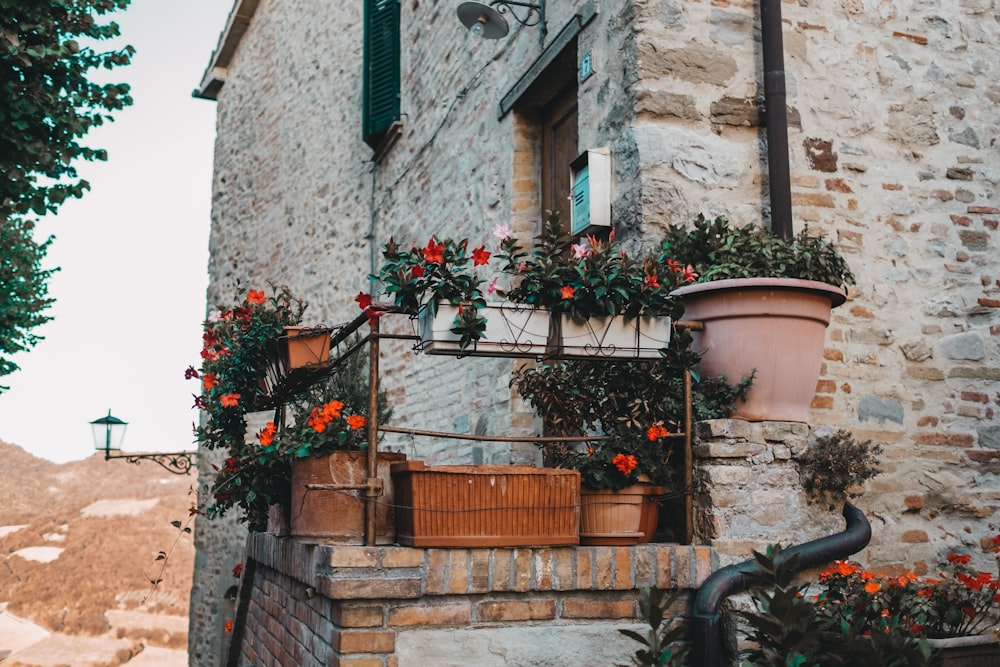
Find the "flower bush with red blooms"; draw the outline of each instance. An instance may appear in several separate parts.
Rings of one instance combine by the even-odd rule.
[[[664,247],[640,257],[633,257],[618,245],[613,230],[606,241],[590,235],[580,243],[574,243],[564,232],[557,213],[548,216],[530,251],[523,247],[507,226],[497,224],[493,235],[501,242],[497,256],[504,261],[502,271],[510,276],[512,284],[509,289],[496,289],[499,294],[514,302],[544,307],[556,312],[566,313],[578,320],[617,315],[630,319],[641,316],[681,316],[682,309],[670,291],[698,279],[694,270],[680,258],[671,256]]]
[[[367,443],[367,416],[348,413],[344,402],[333,399],[315,405],[302,407],[297,410],[293,419],[294,423],[281,430],[277,437],[277,449],[287,458],[301,458],[312,455],[323,455],[335,451],[364,449]]]
[[[392,239],[382,246],[383,262],[378,274],[368,277],[382,283],[387,294],[392,296],[394,305],[415,316],[425,306],[433,316],[440,301],[460,307],[452,331],[460,336],[460,349],[482,338],[487,322],[478,311],[487,304],[480,289],[483,279],[474,272],[475,267],[487,265],[491,254],[482,246],[469,251],[469,240],[456,241],[431,237],[425,246],[404,250]],[[360,307],[366,312],[370,311],[371,297],[362,293],[357,298]]]
[[[665,441],[671,432],[661,423],[655,423],[645,430],[644,435],[637,436],[634,431],[621,427],[612,430],[605,439],[594,441],[584,450],[564,448],[553,463],[558,467],[576,469],[581,473],[581,485],[592,490],[608,489],[619,490],[641,482],[670,487],[674,474],[671,459],[672,449]]]
[[[867,633],[900,634],[931,638],[944,638],[979,634],[1000,622],[1000,582],[989,573],[977,571],[970,566],[971,555],[954,553],[949,554],[937,575],[920,578],[911,572],[895,577],[881,575],[867,571],[855,563],[840,560],[819,575],[821,591],[816,598],[817,611],[841,624],[864,628]],[[1000,536],[995,541],[1000,548]]]
[[[200,446],[212,450],[225,450],[228,454],[211,488],[212,501],[205,513],[210,517],[223,516],[232,506],[242,509],[241,518],[254,530],[266,526],[267,506],[288,494],[288,464],[278,454],[276,447],[260,444],[265,440],[270,444],[275,432],[265,434],[255,442],[247,442],[247,413],[255,411],[259,400],[264,396],[263,382],[268,365],[268,348],[287,326],[299,324],[306,305],[292,296],[287,288],[272,286],[271,297],[261,290],[251,289],[237,298],[235,306],[221,306],[211,311],[204,323],[203,343],[200,368],[188,367],[185,376],[199,381],[200,391],[194,396],[194,407],[203,411],[201,423],[195,430]]]

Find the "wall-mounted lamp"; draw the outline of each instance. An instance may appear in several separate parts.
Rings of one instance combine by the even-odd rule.
[[[120,451],[127,425],[125,421],[113,416],[109,410],[107,416],[89,422],[91,426],[96,450],[105,452],[105,460],[116,459],[125,459],[130,463],[139,464],[142,459],[152,460],[168,471],[175,474],[188,474],[193,465],[193,460],[197,453],[193,452],[159,453],[125,454],[110,454],[111,451]]]
[[[462,2],[457,9],[458,17],[465,27],[473,34],[488,39],[498,39],[507,35],[509,31],[509,26],[503,15],[510,14],[519,24],[528,27],[540,24],[543,36],[546,31],[544,0],[539,0],[539,4],[528,3],[503,0],[491,0],[488,5],[480,2]],[[527,10],[523,18],[515,11],[515,7]]]

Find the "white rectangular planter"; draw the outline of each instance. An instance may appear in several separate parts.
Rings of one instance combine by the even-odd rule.
[[[451,331],[459,308],[450,304],[439,304],[436,315],[432,317],[425,306],[418,315],[422,351],[429,354],[507,357],[532,357],[545,355],[549,324],[549,312],[529,306],[504,302],[494,302],[479,311],[487,321],[484,337],[470,344],[464,351],[459,349],[460,335]]]
[[[670,318],[639,317],[626,321],[623,316],[593,318],[581,322],[563,314],[562,319],[562,349],[555,356],[562,358],[660,359],[660,349],[668,346],[671,333]]]

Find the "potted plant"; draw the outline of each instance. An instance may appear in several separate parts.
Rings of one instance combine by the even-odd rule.
[[[606,439],[590,442],[589,446],[552,443],[543,446],[544,465],[580,470],[585,504],[613,506],[641,503],[646,513],[642,540],[648,540],[659,527],[679,541],[684,539],[674,516],[659,524],[656,515],[662,503],[672,497],[682,497],[684,490],[678,470],[684,458],[681,454],[685,400],[683,371],[697,361],[678,336],[659,360],[563,360],[521,368],[514,373],[512,384],[542,418],[547,434],[571,437],[604,434]],[[692,389],[692,410],[694,420],[728,417],[737,399],[746,393],[751,377],[732,387],[722,378],[700,377]],[[581,528],[581,541],[599,537],[590,533],[609,532]],[[635,535],[617,536],[628,541],[637,541]]]
[[[683,303],[685,319],[700,321],[704,329],[693,332],[694,350],[702,356],[699,367],[704,374],[739,378],[756,371],[754,386],[745,401],[739,405],[735,416],[752,421],[768,420],[806,422],[821,365],[825,333],[832,309],[846,301],[846,286],[854,283],[854,276],[834,245],[810,234],[807,227],[791,239],[776,238],[757,226],[732,227],[723,216],[710,220],[700,215],[692,227],[672,225],[667,228],[661,244],[662,251],[684,258],[698,275],[698,282],[672,291]]]
[[[200,446],[210,450],[223,450],[227,456],[211,488],[212,502],[205,512],[211,517],[224,515],[230,508],[237,507],[250,530],[262,530],[266,527],[269,504],[287,500],[289,472],[288,463],[273,450],[247,440],[247,414],[258,410],[267,395],[264,381],[270,364],[269,350],[284,328],[299,324],[307,305],[292,296],[287,287],[272,287],[273,293],[268,297],[263,290],[250,289],[244,296],[237,297],[235,306],[221,306],[210,312],[204,323],[201,369],[187,368],[186,378],[200,380],[200,391],[195,396],[194,407],[203,410],[201,425],[196,428],[196,436]]]
[[[470,260],[473,268],[487,263],[491,254],[482,246],[468,252],[469,240],[438,239],[432,236],[423,248],[413,247],[405,251],[392,239],[381,247],[384,261],[377,275],[368,276],[372,280],[381,282],[386,293],[392,296],[395,305],[411,315],[420,317],[422,324],[432,322],[444,304],[452,306],[447,311],[450,331],[458,337],[457,345],[460,352],[485,336],[486,320],[479,311],[487,305],[480,289],[482,279],[469,269]],[[357,299],[364,310],[372,301],[362,294]]]
[[[671,318],[680,315],[681,309],[671,290],[697,278],[692,269],[660,251],[634,257],[617,245],[614,230],[605,241],[589,235],[584,242],[574,244],[562,230],[558,214],[549,214],[530,252],[502,225],[494,233],[500,241],[499,257],[504,261],[502,271],[509,277],[511,287],[496,291],[510,301],[543,309],[551,313],[548,356],[569,357],[605,356],[610,357],[656,358],[669,341]]]
[[[363,544],[365,520],[364,489],[368,482],[368,422],[369,386],[367,356],[354,354],[337,360],[337,365],[325,380],[296,395],[285,407],[285,425],[269,423],[258,437],[261,447],[285,460],[289,467],[289,500],[287,504],[291,536],[318,539],[343,544]],[[394,497],[389,472],[389,465],[406,459],[405,454],[378,451],[376,455],[376,477],[382,480],[381,491],[376,508],[376,543],[391,544],[395,539]],[[387,423],[392,414],[383,391],[378,393],[380,423]],[[358,346],[355,340],[346,344],[349,349]]]

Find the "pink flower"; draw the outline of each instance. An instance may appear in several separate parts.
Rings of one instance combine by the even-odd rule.
[[[510,225],[502,224],[495,224],[493,231],[493,236],[501,241],[507,240],[506,239],[511,236],[513,231]]]
[[[211,310],[208,315],[208,321],[212,323],[217,323],[223,319],[223,313],[219,310]]]
[[[572,244],[571,248],[572,250],[574,259],[581,259],[591,254],[592,250],[587,244],[583,243],[584,244]]]
[[[494,276],[487,288],[488,295],[492,295],[496,292],[497,288],[497,283],[500,276]]]

